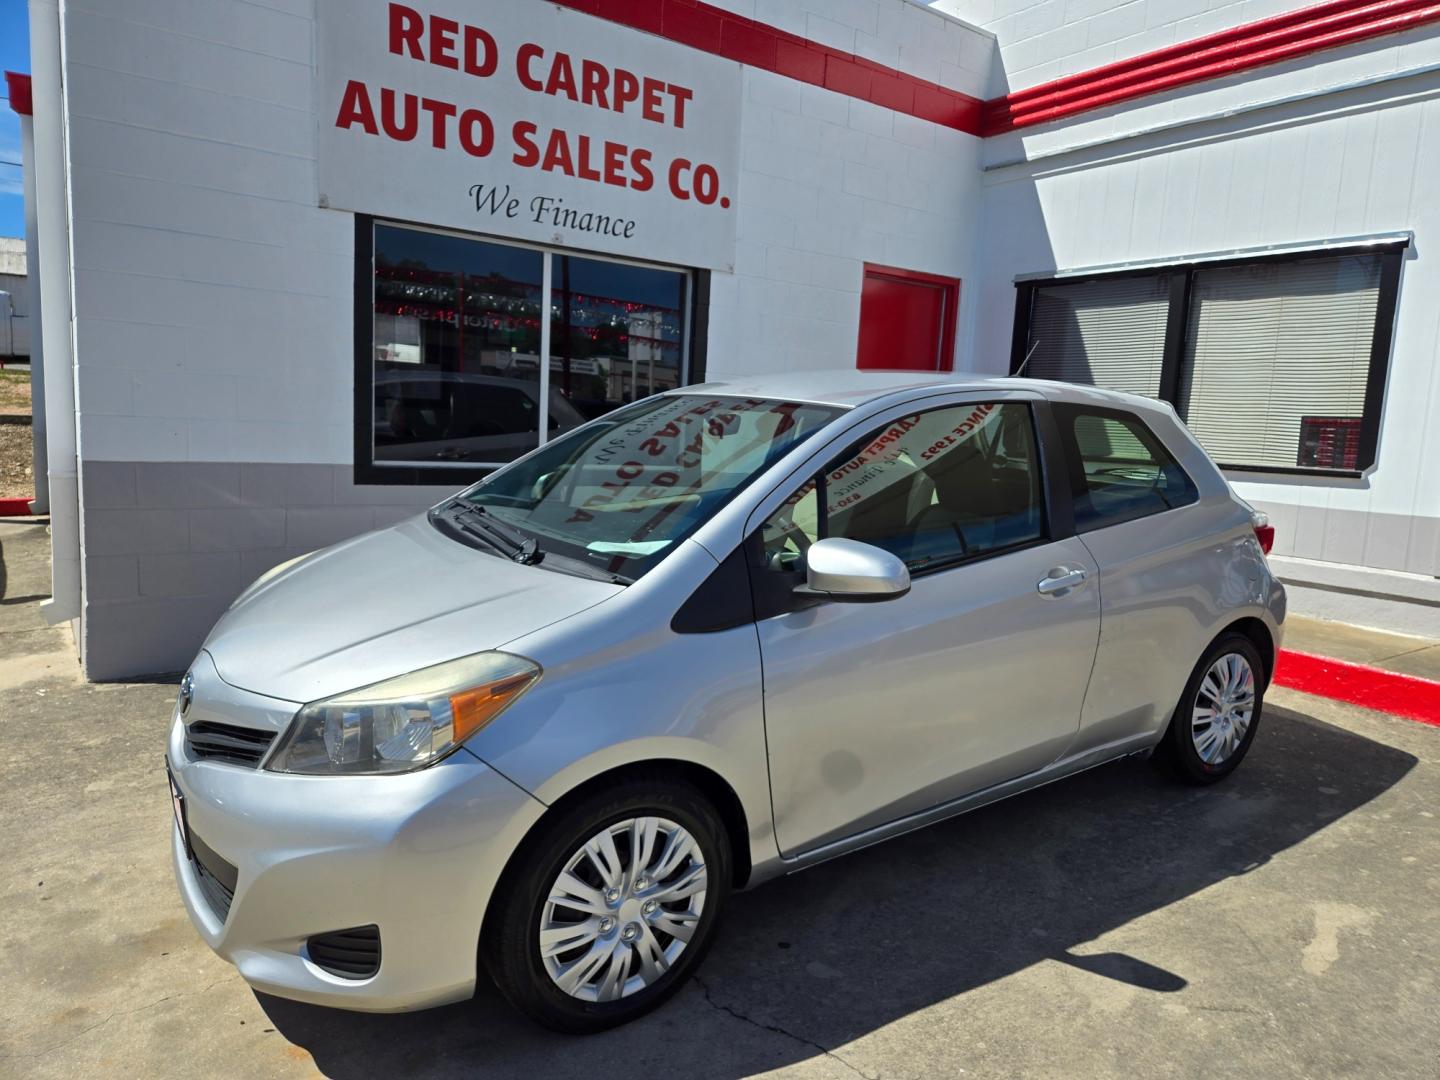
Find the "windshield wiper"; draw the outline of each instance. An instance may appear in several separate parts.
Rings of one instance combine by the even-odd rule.
[[[478,526],[469,520],[461,519],[452,513],[453,507],[446,506],[431,511],[428,515],[433,525],[450,535],[460,534],[480,541],[484,548],[502,557],[509,558],[511,554],[510,548],[502,543],[497,535]]]
[[[582,560],[542,550],[536,538],[528,536],[498,520],[482,507],[457,499],[433,513],[448,525],[482,541],[499,554],[523,565],[534,565],[560,572],[621,585],[631,585],[634,579],[590,565]]]
[[[486,539],[514,561],[523,565],[539,564],[545,555],[535,537],[528,537],[497,519],[481,506],[457,501],[452,504],[452,516],[459,526],[472,534]]]
[[[633,584],[634,579],[621,574],[599,568],[575,558],[548,553],[544,567],[554,570],[613,584],[628,585]]]

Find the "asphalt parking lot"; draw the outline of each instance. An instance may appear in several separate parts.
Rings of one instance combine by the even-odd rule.
[[[11,1076],[369,1076],[572,1077],[674,1075],[722,1080],[759,1074],[804,1077],[1110,1076],[1435,1077],[1440,1028],[1440,730],[1282,690],[1273,691],[1252,755],[1229,782],[1207,791],[1177,786],[1140,761],[1113,765],[735,897],[720,939],[697,980],[656,1016],[600,1037],[556,1037],[515,1016],[486,984],[470,1003],[399,1017],[346,1014],[256,995],[198,940],[176,894],[169,861],[170,812],[161,761],[173,683],[87,685],[79,679],[68,630],[46,629],[36,607],[49,578],[44,525],[1,521],[0,686],[6,738],[0,816],[5,869],[0,914],[0,1073]]]

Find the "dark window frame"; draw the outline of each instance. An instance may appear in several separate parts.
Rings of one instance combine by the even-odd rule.
[[[375,226],[380,225],[435,231],[433,226],[421,222],[356,213],[354,219],[353,339],[354,347],[353,484],[360,485],[396,485],[462,488],[481,480],[502,466],[477,466],[472,468],[376,464],[373,445],[374,381],[374,274]],[[705,382],[711,271],[693,267],[668,267],[691,275],[690,310],[687,314],[689,342],[689,368],[686,386]],[[462,238],[522,246],[544,254],[574,255],[623,262],[634,262],[610,253],[519,242],[505,237],[447,229],[443,232]]]
[[[1172,276],[1158,399],[1171,404],[1184,421],[1180,391],[1185,342],[1188,330],[1192,286],[1196,272],[1268,263],[1296,262],[1361,255],[1380,255],[1381,263],[1376,322],[1372,339],[1356,470],[1290,466],[1231,465],[1217,460],[1219,467],[1228,472],[1358,478],[1374,467],[1378,458],[1379,433],[1393,337],[1401,270],[1409,242],[1408,237],[1371,243],[1219,258],[1017,281],[1010,370],[1010,375],[1018,375],[1025,363],[1035,291],[1039,288],[1123,277],[1149,277],[1165,274]]]

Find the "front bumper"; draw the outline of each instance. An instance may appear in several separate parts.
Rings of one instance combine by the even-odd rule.
[[[183,722],[172,724],[167,759],[184,800],[191,834],[236,869],[233,898],[223,919],[203,889],[177,828],[172,828],[172,854],[177,882],[190,918],[206,942],[257,990],[310,1003],[369,1011],[405,1011],[465,999],[474,992],[479,934],[491,892],[511,853],[544,810],[543,805],[462,748],[431,768],[395,776],[322,777],[285,775],[188,757]],[[368,979],[352,980],[330,974],[308,959],[305,942],[313,935],[370,924],[379,926],[382,951],[380,969]]]

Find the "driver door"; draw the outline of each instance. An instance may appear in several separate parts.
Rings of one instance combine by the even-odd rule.
[[[953,404],[894,419],[872,430],[766,518],[752,546],[764,684],[765,715],[777,840],[787,858],[1044,767],[1065,752],[1075,736],[1099,634],[1099,603],[1092,561],[1078,538],[1053,535],[1032,403],[1010,400]],[[803,579],[804,548],[823,536],[843,536],[884,547],[905,561],[913,578],[909,594],[877,603],[815,602],[790,592]],[[1081,570],[1087,579],[1056,589],[1054,580]]]

